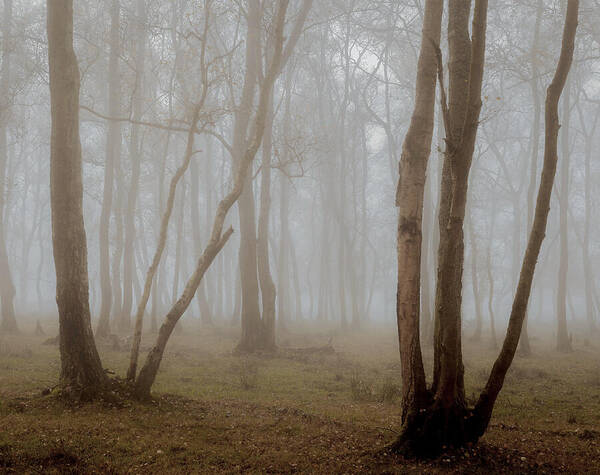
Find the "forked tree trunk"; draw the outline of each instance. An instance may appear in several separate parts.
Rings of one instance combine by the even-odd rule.
[[[440,239],[436,307],[435,364],[433,391],[444,417],[454,417],[464,406],[464,370],[462,359],[461,327],[462,281],[464,258],[464,236],[463,227],[467,200],[468,182],[478,125],[485,51],[485,35],[487,20],[487,0],[476,1],[473,19],[473,38],[469,39],[468,26],[470,14],[470,2],[451,0],[449,6],[449,20],[448,35],[450,58],[449,107],[444,106],[447,150],[444,162],[444,173],[449,173],[449,177],[442,181],[449,186],[445,193],[442,189],[442,196],[446,195],[449,203],[445,225],[440,227]]]
[[[438,277],[436,299],[434,383],[430,392],[426,388],[420,350],[418,314],[409,327],[405,322],[406,342],[402,341],[401,321],[399,312],[399,329],[404,391],[403,406],[404,429],[392,448],[404,453],[435,453],[444,446],[461,445],[467,441],[469,432],[466,425],[461,340],[461,299],[464,244],[463,226],[465,215],[469,173],[474,149],[479,117],[485,50],[485,36],[487,21],[487,0],[476,0],[473,18],[472,41],[468,33],[468,22],[470,15],[470,2],[451,0],[449,5],[450,87],[449,108],[442,92],[442,106],[446,131],[447,151],[444,162],[440,207],[440,241]],[[399,268],[406,267],[405,261],[411,258],[411,253],[420,254],[420,246],[414,249],[409,248],[401,254],[401,241],[399,237]],[[402,203],[402,194],[405,189],[406,171],[401,160],[400,180],[397,197],[397,205]],[[437,55],[438,76],[443,90],[441,54],[436,43],[429,54]],[[424,34],[421,49],[421,56],[426,45],[430,44],[429,35]],[[409,276],[408,283],[414,282],[418,296],[419,279]],[[400,290],[402,281],[399,277],[398,308],[401,308]],[[420,220],[417,226],[405,223],[403,227],[420,229]],[[413,307],[418,308],[419,300],[413,297]],[[433,128],[433,102],[431,108],[431,131]],[[425,179],[420,183],[421,201]],[[403,230],[401,213],[399,236]],[[418,210],[419,218],[422,211],[422,200]],[[418,272],[420,262],[413,266]],[[417,376],[406,379],[411,373]],[[434,6],[427,2],[429,9]]]
[[[173,305],[160,328],[156,343],[150,351],[135,383],[135,395],[141,399],[148,398],[162,359],[167,342],[176,324],[189,305],[206,271],[216,256],[223,247],[233,232],[232,227],[223,232],[224,221],[232,205],[239,199],[254,158],[261,144],[265,128],[267,109],[269,101],[270,91],[277,76],[281,62],[283,39],[283,31],[288,1],[282,0],[278,5],[274,21],[274,52],[272,62],[261,86],[258,108],[251,128],[253,135],[241,159],[236,166],[232,189],[218,204],[209,240],[203,252],[198,261],[194,272],[187,282],[183,292],[177,302]]]
[[[66,392],[84,398],[94,397],[103,389],[106,379],[94,341],[90,319],[86,237],[82,210],[83,194],[81,148],[79,134],[79,95],[80,79],[78,66],[73,47],[73,0],[47,0],[47,20],[51,115],[52,120],[50,174],[52,229],[52,236],[56,276],[56,296],[59,314],[59,342],[61,358],[60,382]]]
[[[545,232],[557,160],[558,104],[572,61],[579,4],[578,0],[570,0],[568,4],[561,54],[555,75],[548,89],[546,104],[546,127],[544,161],[533,226],[524,258],[507,330],[502,349],[492,369],[487,383],[474,408],[470,410],[466,408],[459,381],[462,364],[460,350],[460,309],[452,308],[458,302],[449,282],[437,282],[442,286],[440,303],[447,307],[439,318],[437,338],[441,340],[438,383],[431,395],[432,404],[420,408],[406,420],[402,433],[394,445],[395,449],[405,452],[424,454],[438,453],[444,446],[459,446],[477,441],[487,428],[495,402],[515,354],[527,308],[535,267]],[[480,95],[485,45],[485,31],[487,4],[486,0],[476,0],[473,18],[472,58],[470,62],[468,88],[468,107],[460,142],[449,141],[449,155],[452,159],[452,199],[446,237],[452,239],[444,252],[440,252],[440,268],[447,270],[446,277],[456,277],[458,273],[451,265],[453,253],[460,252],[462,230],[461,213],[464,219],[464,201],[459,192],[466,192],[466,181],[461,188],[461,173],[469,164],[473,148],[480,106]],[[450,27],[449,35],[457,33]],[[450,17],[457,12],[450,9]],[[447,329],[448,322],[455,326]],[[446,109],[447,123],[450,115]],[[463,266],[461,260],[455,263]]]
[[[110,333],[110,316],[112,304],[112,287],[110,275],[109,229],[114,189],[114,170],[115,156],[120,155],[121,145],[121,135],[119,121],[109,121],[106,142],[106,156],[104,176],[104,186],[101,213],[99,227],[99,261],[101,292],[101,303],[99,319],[96,334],[97,338],[106,338]],[[108,117],[118,117],[120,113],[119,41],[119,27],[120,5],[119,0],[113,0],[111,6],[110,52],[108,74]]]
[[[10,46],[7,44],[11,37],[12,9],[12,0],[4,0],[2,33],[4,38],[2,53],[2,67],[0,71],[0,305],[1,320],[0,331],[7,333],[16,333],[18,328],[15,316],[14,305],[15,290],[9,265],[5,239],[4,220],[5,195],[6,170],[8,161],[7,130],[8,116],[10,109],[8,103],[9,99],[10,69],[11,60]]]

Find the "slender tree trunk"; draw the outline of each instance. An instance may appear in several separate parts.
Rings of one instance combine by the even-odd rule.
[[[119,326],[120,330],[128,330],[130,326],[131,313],[133,302],[133,282],[135,269],[133,247],[135,240],[135,217],[141,168],[141,158],[142,148],[140,138],[140,125],[134,122],[141,120],[143,101],[143,88],[145,68],[146,42],[146,32],[147,14],[144,0],[136,0],[136,31],[135,72],[136,76],[134,93],[132,102],[133,106],[132,116],[134,123],[132,124],[130,146],[131,168],[131,178],[128,193],[125,217],[125,237],[123,259],[123,306],[121,310]]]
[[[475,329],[472,338],[475,341],[481,341],[482,325],[482,315],[481,302],[479,288],[479,278],[477,264],[477,238],[473,226],[473,219],[471,214],[467,220],[469,235],[471,246],[471,277],[475,311]]]
[[[250,352],[259,346],[261,318],[259,299],[259,288],[257,272],[255,203],[253,189],[252,172],[246,178],[238,205],[240,228],[240,246],[239,259],[242,293],[242,307],[241,312],[242,334],[237,350],[241,352]],[[245,146],[252,105],[257,81],[257,67],[261,51],[260,40],[260,32],[261,10],[258,0],[251,0],[248,5],[248,13],[247,18],[248,24],[246,42],[246,69],[240,104],[235,119],[233,145],[233,156],[235,167],[240,162]]]
[[[5,238],[4,220],[6,171],[8,159],[7,132],[7,125],[9,121],[10,105],[9,91],[11,64],[11,49],[10,45],[11,37],[12,9],[12,0],[4,0],[2,32],[4,38],[2,52],[2,67],[0,71],[0,306],[1,317],[0,332],[13,333],[19,332],[15,316],[14,304],[15,290],[10,269]]]
[[[570,157],[569,138],[570,116],[570,81],[567,81],[565,88],[563,99],[563,123],[561,129],[561,140],[562,158],[560,170],[559,220],[560,250],[557,292],[557,350],[563,352],[568,352],[572,351],[570,339],[567,327],[566,302],[567,296],[568,254],[568,217],[569,195],[569,171]]]
[[[495,320],[493,307],[494,291],[494,280],[492,262],[492,250],[495,233],[496,211],[496,201],[493,201],[492,209],[490,215],[490,227],[488,243],[486,255],[486,264],[488,284],[489,287],[488,292],[488,311],[490,320],[491,346],[494,350],[498,347],[495,326]]]
[[[536,13],[536,20],[534,30],[534,37],[531,54],[532,76],[530,84],[532,94],[534,113],[532,132],[532,157],[530,169],[530,179],[527,194],[527,232],[530,234],[534,216],[535,196],[535,190],[537,181],[539,146],[541,130],[541,103],[539,91],[538,73],[538,55],[540,28],[543,11],[543,0],[537,0]],[[526,316],[523,327],[519,345],[520,354],[524,356],[530,356],[532,352],[528,332],[528,320]]]
[[[427,166],[430,152],[434,125],[437,62],[436,49],[439,46],[443,8],[443,0],[427,0],[422,32],[421,49],[418,62],[416,83],[415,104],[410,126],[404,141],[399,168],[399,176],[396,195],[396,205],[399,210],[397,234],[398,278],[397,293],[397,317],[399,344],[402,369],[402,384],[403,392],[402,407],[403,421],[414,418],[429,402],[425,379],[420,343],[420,290],[423,200]]]
[[[190,165],[191,193],[191,205],[190,209],[192,228],[192,232],[194,243],[194,254],[198,255],[201,251],[201,245],[202,239],[201,232],[199,202],[199,182],[200,180],[197,161],[193,160]],[[206,293],[207,280],[205,278],[196,293],[197,300],[200,312],[201,321],[203,325],[212,325],[212,319],[211,310],[208,304]],[[205,192],[208,198],[211,192],[210,188],[211,184],[211,180],[210,163],[207,163],[204,169],[205,181]],[[206,155],[209,162],[211,158],[211,152],[209,148],[209,143],[210,139],[206,139],[207,151]],[[212,213],[212,206],[207,199],[206,214]]]
[[[47,22],[49,69],[52,126],[50,172],[52,223],[52,236],[56,276],[56,297],[59,314],[59,342],[61,357],[61,384],[65,392],[85,398],[94,397],[103,389],[106,379],[93,338],[90,318],[87,264],[87,249],[82,206],[83,196],[81,148],[79,134],[79,93],[80,81],[78,65],[73,48],[73,9],[72,0],[47,0]]]
[[[130,360],[127,378],[132,381],[135,378],[143,325],[143,318],[149,297],[155,275],[159,267],[164,249],[167,241],[168,226],[173,210],[177,188],[179,182],[185,173],[192,159],[196,124],[197,124],[199,114],[206,95],[206,87],[199,106],[195,106],[192,122],[188,133],[186,149],[183,161],[172,178],[170,184],[166,208],[161,220],[160,231],[156,250],[151,264],[146,275],[143,292],[139,301],[135,317],[135,323],[132,347],[130,356]]]
[[[401,356],[404,349],[408,356],[401,357],[403,368],[403,380],[404,393],[419,391],[420,397],[404,397],[404,425],[402,433],[394,445],[394,449],[407,453],[436,453],[444,446],[460,446],[472,440],[465,406],[461,338],[461,299],[464,246],[463,226],[465,215],[469,175],[479,119],[485,51],[485,37],[487,22],[487,0],[476,0],[473,17],[472,40],[468,36],[468,22],[470,15],[470,2],[451,0],[449,6],[449,21],[448,36],[450,48],[450,100],[448,109],[443,93],[442,99],[448,149],[446,154],[444,172],[450,174],[442,183],[442,199],[449,198],[450,206],[440,209],[440,234],[439,265],[436,298],[436,315],[434,383],[431,392],[426,391],[420,352],[418,317],[410,326],[399,318]],[[402,235],[421,230],[421,207],[418,223],[403,221],[400,213],[399,230],[399,250]],[[400,183],[397,204],[403,203],[401,192],[407,188],[404,184],[408,174],[401,161]],[[398,270],[408,267],[418,275],[420,262],[408,266],[399,260]],[[398,253],[406,260],[413,254],[420,254],[421,243],[419,234],[418,245],[413,252]],[[421,201],[425,182],[424,178],[413,182],[419,184]],[[420,278],[406,279],[418,288]],[[442,65],[438,56],[438,76],[442,79]],[[403,334],[401,323],[407,328],[405,343],[402,339]],[[413,312],[417,315],[419,299],[415,299]],[[399,278],[398,308],[402,302]],[[431,135],[433,130],[433,103],[431,109]],[[411,406],[405,402],[416,401]]]
[[[495,402],[504,382],[505,377],[514,357],[518,344],[520,334],[525,317],[535,269],[541,247],[545,234],[558,158],[557,144],[559,127],[558,103],[566,82],[572,62],[578,20],[579,0],[569,0],[566,15],[560,56],[554,77],[547,90],[545,106],[545,140],[543,169],[537,199],[533,224],[523,262],[519,282],[514,299],[506,334],[501,351],[494,364],[487,383],[475,407],[473,419],[473,427],[476,434],[483,434],[489,423]]]
[[[121,145],[121,138],[120,125],[118,121],[109,121],[106,142],[106,158],[104,174],[104,186],[99,229],[99,263],[101,287],[101,303],[99,319],[96,334],[97,338],[106,338],[110,333],[110,315],[112,303],[112,287],[110,273],[110,237],[109,232],[114,186],[114,167],[115,157],[120,155]],[[112,0],[111,10],[110,50],[108,76],[108,117],[120,117],[120,88],[119,65],[119,27],[120,5],[119,0]]]
[[[584,192],[585,210],[583,232],[583,239],[582,252],[585,287],[586,313],[590,332],[594,334],[597,332],[595,307],[593,300],[593,278],[591,266],[590,251],[590,228],[592,216],[591,212],[592,204],[592,182],[591,169],[592,151],[594,134],[600,115],[600,109],[596,115],[593,126],[590,133],[586,135],[585,153],[584,172],[585,176],[584,181]],[[581,121],[583,126],[583,114]]]
[[[135,383],[135,393],[138,398],[148,398],[162,359],[167,342],[176,324],[189,305],[206,271],[216,256],[221,250],[233,232],[232,227],[223,232],[224,222],[231,207],[240,197],[255,156],[261,144],[265,128],[270,92],[278,73],[281,62],[283,45],[283,30],[288,2],[287,0],[281,0],[278,5],[274,20],[274,50],[272,62],[260,88],[258,107],[251,128],[253,133],[245,151],[236,165],[232,189],[218,204],[209,240],[203,252],[198,261],[194,272],[187,282],[183,292],[177,302],[173,305],[160,329],[156,343],[150,351]]]
[[[271,201],[271,161],[272,149],[273,103],[272,98],[269,102],[265,131],[262,147],[261,185],[257,248],[258,270],[263,309],[260,343],[261,349],[271,350],[275,349],[275,312],[276,290],[271,275],[269,253],[269,224]]]

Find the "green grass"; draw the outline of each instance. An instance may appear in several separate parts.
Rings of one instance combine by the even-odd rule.
[[[155,385],[154,394],[173,394],[195,401],[179,406],[177,400],[148,407],[133,403],[128,407],[93,406],[72,410],[39,397],[43,388],[55,386],[60,366],[58,347],[41,344],[46,339],[25,334],[10,339],[0,338],[0,446],[0,456],[26,460],[46,468],[60,465],[64,470],[72,456],[77,470],[135,467],[143,473],[146,462],[153,472],[165,467],[156,451],[162,449],[170,463],[191,464],[201,470],[262,467],[266,459],[279,468],[302,464],[291,447],[311,453],[311,441],[318,441],[311,461],[319,460],[318,445],[338,447],[339,463],[360,463],[360,450],[390,442],[400,426],[399,401],[400,368],[395,333],[388,329],[367,329],[360,333],[336,334],[329,331],[335,351],[333,355],[283,356],[233,356],[238,332],[228,328],[201,329],[188,325],[184,334],[172,336]],[[532,358],[516,358],[497,403],[490,431],[484,440],[496,447],[515,446],[526,452],[541,447],[526,457],[548,459],[544,454],[570,450],[570,456],[589,460],[589,449],[599,459],[596,436],[600,428],[600,351],[594,346],[575,345],[574,353],[557,354],[549,341],[534,340]],[[474,399],[484,385],[497,351],[465,340],[465,378],[467,398]],[[99,348],[104,366],[122,376],[127,366],[129,352],[100,344]],[[324,345],[328,339],[315,332],[283,335],[278,340],[294,348]],[[142,347],[147,350],[152,342],[152,335],[145,335]],[[423,353],[427,369],[431,367],[431,350]],[[36,421],[42,421],[43,431],[31,430]],[[97,417],[102,417],[107,426],[98,428]],[[336,465],[325,464],[323,470],[335,470]],[[106,461],[102,451],[110,450],[111,456]],[[243,450],[234,444],[248,444]]]

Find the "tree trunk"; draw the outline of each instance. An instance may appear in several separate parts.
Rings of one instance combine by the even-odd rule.
[[[278,5],[274,21],[274,52],[272,62],[260,88],[259,102],[256,114],[251,128],[253,134],[243,155],[238,162],[235,171],[232,189],[218,204],[209,240],[197,263],[195,271],[187,282],[184,290],[177,302],[173,305],[159,331],[157,341],[149,353],[135,383],[135,393],[138,398],[148,398],[162,359],[167,342],[176,324],[189,305],[200,282],[213,260],[223,247],[233,232],[232,227],[223,232],[224,221],[231,207],[240,197],[255,156],[261,144],[265,128],[270,92],[277,75],[281,61],[283,45],[283,31],[288,1],[282,0]]]
[[[543,0],[537,0],[536,13],[536,20],[534,30],[534,38],[531,53],[532,76],[530,82],[533,102],[534,114],[532,132],[532,157],[530,169],[530,179],[527,194],[527,232],[530,233],[534,215],[535,197],[535,192],[538,170],[539,140],[541,129],[541,103],[539,95],[538,76],[538,55],[540,28],[543,11]],[[532,352],[528,332],[528,318],[526,317],[523,327],[519,345],[520,354],[523,356],[530,356]]]
[[[397,293],[397,318],[399,345],[402,368],[402,417],[405,422],[416,414],[428,404],[429,400],[427,392],[420,343],[420,290],[423,200],[427,166],[432,142],[434,119],[437,62],[436,49],[439,45],[443,4],[442,0],[427,0],[422,32],[421,49],[418,62],[414,110],[409,128],[404,141],[399,168],[399,176],[396,197],[396,205],[399,210],[397,234],[398,278]]]
[[[59,314],[59,342],[61,358],[61,384],[66,392],[84,398],[95,397],[102,389],[106,380],[93,337],[90,319],[87,261],[87,249],[82,206],[83,196],[81,148],[79,134],[79,93],[80,81],[78,65],[73,48],[73,9],[72,0],[47,0],[47,26],[52,127],[50,171],[52,222],[52,236],[56,276],[56,297]]]
[[[139,192],[139,184],[141,168],[141,157],[142,149],[139,135],[140,125],[134,122],[141,120],[143,101],[143,81],[145,69],[146,39],[146,32],[147,14],[144,0],[136,0],[136,17],[135,68],[136,79],[132,102],[133,111],[132,116],[133,122],[131,130],[130,150],[131,166],[131,178],[128,193],[125,217],[125,237],[123,259],[123,305],[121,311],[119,325],[120,330],[128,330],[130,326],[131,313],[133,302],[133,275],[137,270],[134,263],[135,221],[136,205]]]
[[[2,33],[4,38],[2,52],[2,67],[0,71],[0,277],[0,308],[1,316],[0,331],[6,333],[18,333],[18,328],[15,316],[14,305],[15,290],[11,274],[6,246],[4,224],[5,193],[6,171],[8,159],[7,134],[7,124],[9,120],[10,106],[9,90],[10,80],[11,49],[9,43],[11,36],[12,10],[12,0],[4,0]]]
[[[112,287],[110,273],[110,240],[109,231],[113,197],[114,167],[115,157],[120,155],[121,145],[121,135],[119,121],[109,121],[106,142],[106,158],[104,174],[104,186],[101,213],[99,227],[99,262],[101,290],[101,303],[99,319],[96,334],[97,338],[106,338],[110,333],[110,315],[112,303]],[[110,51],[108,74],[108,117],[120,117],[120,88],[119,65],[119,25],[120,7],[119,0],[112,0],[111,7]]]
[[[436,298],[436,317],[434,383],[430,393],[426,390],[420,351],[418,320],[399,321],[400,349],[408,354],[402,358],[404,398],[403,403],[404,425],[402,433],[394,445],[394,449],[406,453],[429,454],[438,452],[444,446],[460,446],[472,440],[472,431],[469,426],[465,404],[461,340],[461,297],[464,254],[464,237],[463,232],[468,186],[468,180],[479,120],[485,49],[485,37],[487,22],[487,0],[476,0],[473,17],[472,40],[468,36],[468,22],[470,15],[470,2],[450,0],[448,36],[450,48],[450,103],[447,107],[444,93],[442,98],[448,150],[445,159],[444,174],[449,174],[442,181],[442,200],[449,199],[449,206],[445,207],[441,200],[439,265]],[[409,235],[420,244],[409,252],[399,253],[399,269],[407,268],[406,261],[413,254],[420,254],[421,207],[418,211],[418,221],[399,220],[399,250],[402,235]],[[402,203],[405,180],[411,178],[401,160],[400,184],[397,196],[397,205]],[[413,181],[419,185],[422,200],[425,178]],[[409,267],[418,275],[420,261]],[[438,57],[438,74],[442,80],[442,64]],[[419,278],[406,279],[418,287]],[[417,315],[419,299],[415,300],[413,312]],[[402,303],[399,278],[398,307]],[[433,129],[433,103],[431,109],[431,134]],[[406,335],[403,343],[403,329]],[[436,54],[435,45],[432,52]]]
[[[199,254],[202,249],[202,237],[200,221],[199,199],[199,184],[200,180],[197,161],[193,160],[190,165],[191,195],[191,205],[190,209],[194,247],[194,254]],[[207,280],[205,278],[196,293],[202,325],[212,326],[212,319],[211,310],[207,300],[206,291]],[[212,205],[210,201],[212,178],[210,168],[210,161],[212,157],[210,146],[210,138],[206,139],[206,151],[207,163],[204,169],[205,181],[205,192],[207,197],[206,210],[208,216],[212,211]],[[211,223],[207,223],[207,228],[210,224]]]
[[[547,90],[545,109],[545,140],[543,169],[537,199],[533,224],[523,262],[519,282],[513,302],[507,331],[501,351],[494,364],[486,385],[475,407],[472,424],[476,434],[482,435],[488,426],[496,399],[503,385],[506,374],[511,364],[518,345],[519,337],[525,317],[535,269],[540,250],[545,234],[558,158],[557,144],[559,127],[558,104],[572,63],[578,19],[579,0],[569,0],[566,15],[560,56],[554,77]]]
[[[593,335],[597,332],[596,317],[596,312],[593,297],[593,278],[591,266],[590,251],[590,237],[592,201],[592,184],[591,167],[593,140],[600,115],[600,109],[597,110],[592,126],[588,130],[585,125],[586,121],[578,103],[578,110],[580,114],[580,122],[585,135],[585,151],[584,174],[584,200],[585,204],[582,246],[583,270],[584,274],[585,288],[586,314],[590,331]]]
[[[495,326],[495,320],[493,307],[494,291],[494,281],[492,265],[492,249],[495,232],[496,208],[496,201],[494,201],[492,206],[491,215],[490,213],[491,219],[488,246],[487,245],[486,262],[488,283],[489,287],[488,296],[488,309],[490,321],[491,346],[494,350],[498,347]]]
[[[568,217],[569,195],[569,171],[570,155],[569,142],[570,112],[570,81],[567,81],[565,88],[563,102],[563,118],[564,122],[561,128],[561,139],[562,159],[560,171],[559,220],[560,251],[557,292],[557,350],[563,352],[568,352],[572,351],[570,339],[567,327],[566,305],[567,293],[568,255]]]
[[[238,205],[240,228],[240,240],[239,263],[242,292],[242,307],[241,312],[242,334],[237,350],[243,352],[250,352],[259,347],[261,318],[259,299],[259,288],[257,272],[255,203],[253,189],[252,172],[246,178]],[[260,42],[260,32],[261,10],[258,0],[251,0],[248,6],[246,48],[246,68],[240,105],[235,117],[233,145],[233,156],[235,167],[241,161],[245,146],[248,127],[257,80],[257,66],[261,49]]]
[[[260,342],[260,349],[271,350],[275,349],[275,312],[276,290],[271,275],[269,253],[269,224],[271,201],[271,168],[273,113],[272,97],[269,103],[265,131],[262,148],[261,187],[258,229],[257,255],[262,305],[262,320]]]
[[[179,182],[185,173],[192,159],[196,126],[201,108],[204,102],[206,95],[206,85],[199,105],[195,107],[192,120],[188,134],[186,149],[183,161],[172,178],[170,184],[168,197],[165,210],[161,220],[160,231],[156,250],[153,257],[152,262],[147,272],[142,295],[139,301],[135,317],[135,325],[128,372],[126,377],[131,381],[135,378],[143,325],[143,319],[155,275],[159,267],[164,249],[167,241],[168,227],[174,205],[177,188]],[[181,199],[183,202],[183,195]]]
[[[477,238],[473,226],[472,211],[467,220],[469,235],[471,246],[471,276],[475,313],[475,329],[471,340],[477,341],[481,341],[482,325],[482,315],[481,302],[479,288],[479,278],[477,266]]]

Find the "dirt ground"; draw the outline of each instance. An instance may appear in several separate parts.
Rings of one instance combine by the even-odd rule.
[[[598,346],[575,339],[575,352],[565,355],[554,352],[550,339],[533,339],[534,356],[516,360],[497,405],[490,429],[478,445],[459,451],[451,451],[434,460],[416,462],[397,457],[384,450],[399,430],[399,365],[395,336],[389,329],[369,329],[355,335],[305,329],[280,337],[281,354],[274,356],[238,357],[231,354],[236,341],[236,330],[227,328],[200,329],[190,326],[170,343],[155,389],[155,399],[149,404],[126,402],[66,406],[51,395],[42,396],[42,391],[55,385],[59,367],[58,348],[26,333],[16,338],[0,338],[0,473],[15,473],[600,473],[600,352]],[[496,352],[484,343],[465,342],[466,390],[473,399],[483,385]],[[105,366],[123,375],[127,360],[126,340],[117,347],[114,343],[99,344]],[[325,345],[330,338],[334,353],[293,352],[289,349]],[[144,346],[151,344],[152,335],[145,336]],[[425,359],[430,367],[431,354],[425,352]]]

